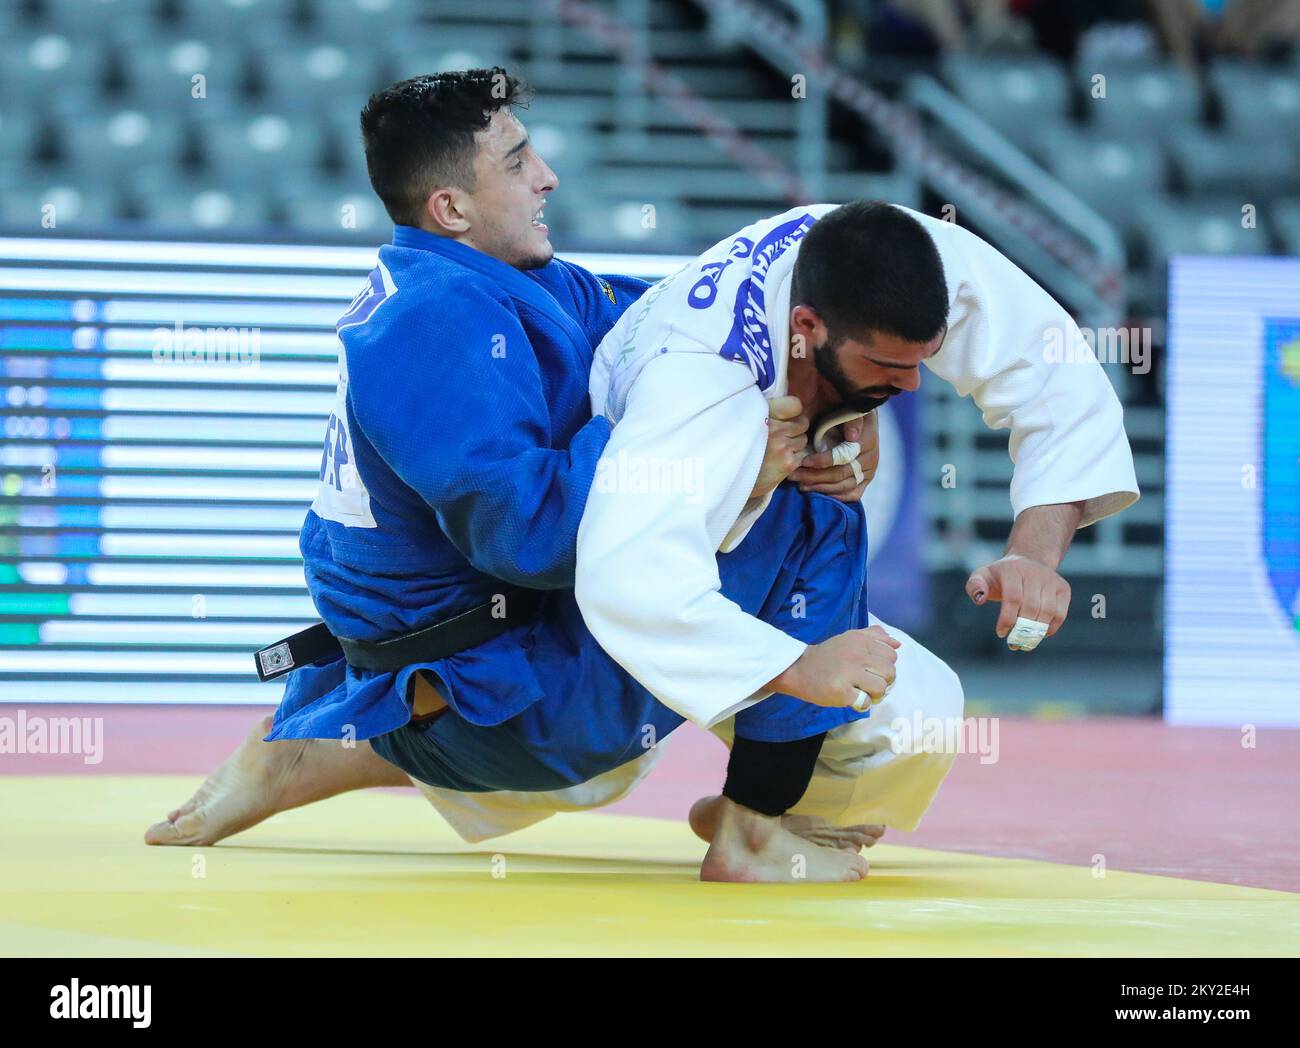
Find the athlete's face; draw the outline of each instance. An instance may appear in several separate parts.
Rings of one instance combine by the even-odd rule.
[[[520,269],[538,268],[548,263],[553,256],[548,228],[542,220],[542,211],[548,194],[558,187],[558,178],[532,147],[525,129],[513,112],[506,108],[494,113],[487,128],[475,135],[478,150],[475,160],[475,189],[463,196],[458,208],[470,225],[462,240],[481,251]]]
[[[932,341],[912,342],[898,336],[876,331],[870,332],[860,340],[846,337],[833,340],[818,315],[806,305],[795,306],[791,316],[792,347],[800,344],[793,339],[801,336],[803,345],[811,346],[811,355],[820,380],[821,399],[829,404],[869,412],[899,393],[916,391],[920,384],[919,367],[922,361],[938,352],[947,333],[946,326]]]

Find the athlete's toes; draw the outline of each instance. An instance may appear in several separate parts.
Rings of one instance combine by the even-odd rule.
[[[860,856],[854,855],[854,862],[850,863],[845,869],[843,880],[847,882],[853,882],[862,880],[868,876],[869,868],[865,860],[862,860]]]
[[[203,845],[206,821],[200,814],[186,814],[175,820],[170,819],[150,826],[146,833],[145,840],[148,845]]]
[[[144,840],[147,845],[171,845],[183,843],[180,839],[173,819],[170,815],[167,820],[153,824],[145,831]]]

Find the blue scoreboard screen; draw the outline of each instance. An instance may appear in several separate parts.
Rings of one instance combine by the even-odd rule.
[[[333,407],[338,357],[334,326],[374,266],[374,249],[78,240],[0,239],[0,365],[3,369],[3,438],[0,442],[0,702],[189,702],[274,703],[281,688],[256,682],[251,651],[315,621],[296,544],[299,526],[317,489],[326,421]],[[607,256],[580,260],[594,268],[658,278],[675,260]]]
[[[1165,718],[1177,723],[1300,726],[1300,258],[1200,258],[1175,259],[1171,267],[1167,373],[1165,677]]]

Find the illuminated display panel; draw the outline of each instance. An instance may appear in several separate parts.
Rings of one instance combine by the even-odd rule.
[[[333,328],[375,263],[374,249],[17,239],[0,241],[0,354],[4,393],[0,473],[0,702],[278,702],[281,687],[256,681],[250,651],[315,621],[297,550],[297,531],[317,487],[325,422],[333,407],[337,343]],[[683,259],[608,255],[573,259],[591,269],[659,278]]]
[[[1165,676],[1165,716],[1172,722],[1234,725],[1300,725],[1300,258],[1181,258],[1172,263],[1167,370]]]

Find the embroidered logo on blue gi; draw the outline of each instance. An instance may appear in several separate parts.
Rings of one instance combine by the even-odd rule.
[[[612,286],[603,278],[597,277],[597,281],[602,291],[612,304],[617,305],[617,300]]]
[[[756,244],[746,237],[736,237],[728,251],[728,257],[724,261],[706,263],[700,267],[703,275],[690,290],[687,299],[690,306],[697,309],[705,309],[713,305],[718,293],[720,278],[726,269],[739,259],[751,259],[750,274],[738,287],[732,309],[733,321],[732,328],[720,350],[722,357],[748,364],[761,390],[766,390],[775,382],[777,368],[773,359],[765,298],[766,292],[765,281],[772,264],[792,246],[800,241],[817,220],[812,214],[806,214],[777,226]]]
[[[1293,627],[1300,632],[1300,319],[1270,319],[1265,320],[1264,373],[1264,423],[1262,428],[1263,468],[1261,541],[1267,573],[1281,609]]]

